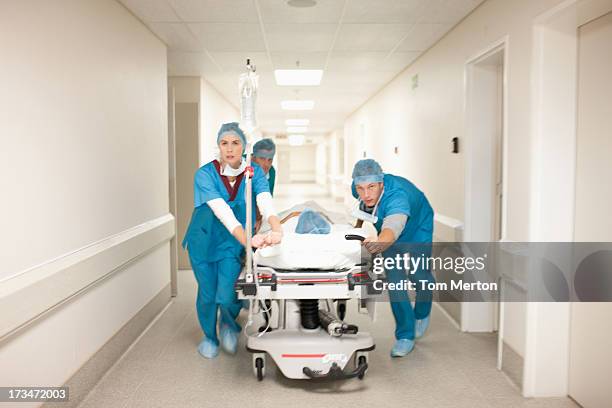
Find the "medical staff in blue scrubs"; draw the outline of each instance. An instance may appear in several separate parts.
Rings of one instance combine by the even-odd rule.
[[[261,167],[265,174],[269,184],[270,193],[274,195],[275,178],[276,172],[274,167],[272,164],[276,149],[275,144],[270,138],[264,138],[255,143],[253,147],[252,160]]]
[[[430,257],[433,231],[433,210],[423,192],[407,179],[389,174],[384,174],[380,165],[373,159],[365,159],[357,162],[354,167],[352,189],[353,196],[360,200],[360,210],[368,214],[377,231],[377,236],[367,238],[363,244],[368,251],[374,254],[381,253],[385,257],[395,258],[395,255],[409,252],[412,257]],[[393,290],[389,292],[392,310],[396,323],[395,337],[396,341],[391,351],[391,357],[401,357],[407,355],[414,347],[414,339],[422,336],[428,328],[432,303],[432,291],[421,289],[421,281],[435,282],[428,268],[419,267],[414,273],[409,273],[408,278],[416,284],[416,302],[413,310],[406,290]],[[395,266],[386,270],[388,282],[398,283],[406,279],[406,271]]]
[[[249,170],[243,158],[243,154],[246,146],[246,137],[236,122],[222,124],[218,133],[217,142],[220,152],[219,159],[210,162],[200,168],[195,174],[194,193],[194,211],[182,245],[188,250],[191,264],[198,284],[198,290],[196,304],[197,314],[204,336],[198,347],[199,354],[207,358],[217,357],[220,342],[223,349],[232,354],[236,352],[239,333],[241,329],[236,320],[241,307],[234,290],[234,284],[239,275],[246,241],[246,209],[244,173]],[[255,164],[252,178],[253,196],[253,210],[257,205],[272,227],[272,231],[265,235],[258,234],[252,237],[252,246],[257,247],[279,244],[282,238],[282,231],[280,222],[274,210],[267,180],[261,168]],[[217,334],[217,323],[219,315],[219,338]],[[253,211],[253,225],[255,221],[255,211]]]
[[[272,164],[276,149],[275,143],[270,138],[264,138],[255,143],[253,147],[252,161],[258,164],[262,169],[268,181],[269,189],[272,196],[274,195],[275,179],[276,172],[274,167]],[[256,231],[260,230],[262,223],[261,212],[258,209],[256,216]],[[266,300],[267,304],[270,302]]]

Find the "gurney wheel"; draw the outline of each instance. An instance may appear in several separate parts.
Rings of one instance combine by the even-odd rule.
[[[367,357],[364,355],[360,355],[358,358],[357,368],[358,367],[367,364]],[[359,380],[363,380],[363,379],[365,375],[365,370],[363,373],[358,376]]]
[[[346,301],[344,300],[338,300],[337,309],[337,314],[340,320],[344,321],[345,315],[346,317]]]
[[[262,381],[265,375],[265,361],[263,357],[256,357],[254,360],[254,368],[258,381]]]

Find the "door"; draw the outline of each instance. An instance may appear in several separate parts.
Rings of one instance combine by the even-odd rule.
[[[466,166],[465,217],[464,237],[465,241],[484,242],[492,242],[499,241],[503,235],[502,215],[503,211],[503,177],[504,81],[505,44],[494,46],[489,50],[466,63],[466,91],[467,95],[466,118],[465,162]],[[461,330],[471,332],[490,332],[498,329],[498,319],[499,311],[497,302],[461,302],[459,310],[448,310],[451,315],[459,314]]]
[[[175,103],[175,128],[176,150],[176,178],[177,200],[177,236],[179,245],[182,241],[190,220],[193,209],[194,201],[193,185],[195,173],[199,167],[199,161],[198,154],[199,150],[198,143],[199,126],[198,107],[198,103]],[[190,269],[191,267],[187,251],[179,248],[178,264],[180,269]]]
[[[504,48],[497,48],[473,62],[468,63],[467,70],[468,81],[467,88],[468,106],[466,112],[468,127],[467,131],[466,152],[467,171],[466,178],[466,226],[465,240],[487,242],[502,240],[503,186],[503,136],[504,88],[503,84]]]
[[[576,241],[612,242],[612,185],[610,178],[612,171],[612,87],[610,76],[612,69],[612,17],[610,13],[584,25],[579,29],[578,76],[578,114],[576,178],[575,223],[574,233]],[[610,384],[610,364],[612,357],[610,342],[612,338],[612,303],[573,303],[571,317],[569,395],[585,408],[602,408],[612,406],[612,388]]]
[[[279,184],[288,184],[291,182],[290,177],[290,163],[291,159],[290,155],[289,146],[283,145],[277,145],[277,154],[276,183]]]

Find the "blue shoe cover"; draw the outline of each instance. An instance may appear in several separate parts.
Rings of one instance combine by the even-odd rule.
[[[406,355],[412,351],[414,347],[414,341],[407,339],[400,339],[397,340],[390,353],[392,357],[402,357]]]
[[[204,338],[198,346],[198,351],[203,357],[211,359],[217,357],[219,353],[219,347],[212,341],[210,339]]]
[[[429,316],[423,319],[419,319],[416,321],[415,330],[415,336],[416,338],[420,338],[424,335],[427,330],[429,326],[430,321],[430,317]]]
[[[223,325],[220,329],[221,347],[227,352],[234,355],[237,351],[238,339],[238,333],[232,330],[227,326]]]

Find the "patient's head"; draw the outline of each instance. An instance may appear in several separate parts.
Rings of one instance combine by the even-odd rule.
[[[318,212],[308,208],[305,208],[301,213],[299,217],[295,232],[299,234],[329,234],[331,230],[331,226],[329,222]]]

